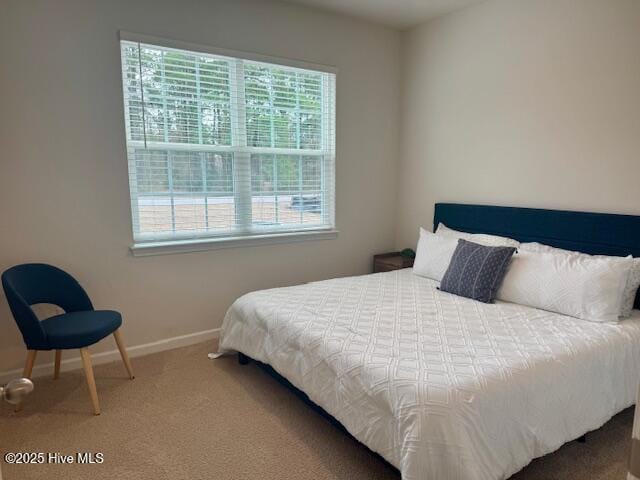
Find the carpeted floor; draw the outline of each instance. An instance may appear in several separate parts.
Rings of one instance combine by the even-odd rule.
[[[313,411],[294,395],[254,365],[243,367],[232,357],[210,361],[205,355],[216,347],[208,343],[133,359],[136,380],[128,380],[121,362],[96,367],[95,371],[102,411],[102,416],[93,417],[82,371],[63,373],[57,382],[47,378],[36,379],[36,389],[20,414],[14,414],[8,405],[0,406],[0,452],[58,452],[65,455],[80,452],[103,452],[105,463],[90,465],[11,465],[1,462],[4,480],[55,479],[128,479],[176,480],[187,479],[276,479],[280,480],[365,479],[400,479],[397,472]],[[593,479],[621,480],[625,476],[633,409],[627,409],[589,437],[587,444],[569,443],[556,452],[534,461],[512,480]]]

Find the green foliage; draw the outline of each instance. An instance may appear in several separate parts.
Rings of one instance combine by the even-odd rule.
[[[231,113],[234,90],[232,78],[236,65],[233,60],[173,50],[132,44],[123,46],[124,87],[126,91],[129,135],[131,140],[175,144],[231,146],[233,130]],[[294,69],[244,61],[244,92],[238,92],[238,98],[244,98],[246,123],[247,146],[254,147],[321,150],[322,144],[322,75]],[[135,151],[137,187],[140,194],[201,193],[220,196],[234,194],[233,154],[176,150],[167,145],[167,149],[140,149]],[[316,193],[322,189],[322,156],[255,154],[251,156],[251,184],[253,193],[299,194]]]
[[[233,193],[233,167],[232,154],[228,153],[223,154],[211,152],[191,152],[164,150],[147,150],[141,149],[135,151],[136,165],[137,185],[139,193],[159,195],[172,193],[197,193],[209,196],[227,196]]]
[[[129,100],[129,127],[132,140],[144,140],[145,134],[147,141],[228,146],[232,144],[231,89],[230,71],[233,65],[230,61],[176,51],[144,47],[139,52],[136,45],[124,47],[125,67],[125,83]],[[248,146],[266,147],[316,149],[321,147],[322,79],[320,74],[306,73],[294,70],[244,61],[245,109]],[[144,95],[144,129],[142,106]],[[139,85],[142,77],[142,91]]]
[[[312,157],[293,155],[251,155],[251,178],[252,192],[258,194],[276,193],[282,195],[296,194],[308,192],[313,193],[319,192],[322,187],[322,157]]]

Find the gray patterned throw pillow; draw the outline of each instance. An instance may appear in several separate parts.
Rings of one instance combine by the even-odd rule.
[[[492,303],[508,268],[510,260],[516,249],[512,247],[493,247],[480,245],[475,243],[460,239],[447,270],[440,284],[440,290],[446,292],[473,299],[486,303]]]

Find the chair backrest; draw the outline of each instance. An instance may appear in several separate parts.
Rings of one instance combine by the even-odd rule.
[[[45,303],[57,305],[66,312],[93,310],[93,306],[86,292],[72,276],[57,267],[45,264],[23,264],[12,267],[2,274],[2,285],[15,320],[22,334],[26,345],[31,349],[48,349],[46,336],[35,313],[30,305]]]

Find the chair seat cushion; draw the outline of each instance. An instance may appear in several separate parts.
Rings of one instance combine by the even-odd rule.
[[[83,311],[62,314],[51,317],[42,321],[41,325],[44,331],[51,349],[70,349],[86,347],[95,343],[112,333],[122,325],[122,319],[119,312],[107,310]]]

